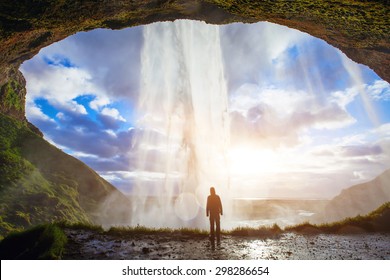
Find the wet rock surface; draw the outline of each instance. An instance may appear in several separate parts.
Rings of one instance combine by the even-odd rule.
[[[114,260],[135,259],[165,260],[186,259],[230,259],[237,260],[242,259],[253,260],[258,259],[281,260],[330,260],[334,259],[339,260],[349,259],[354,260],[377,260],[390,260],[390,234],[369,234],[365,233],[344,235],[326,234],[305,235],[293,233],[284,233],[272,238],[237,237],[224,235],[220,245],[213,246],[205,235],[194,235],[177,233],[173,234],[163,233],[159,234],[141,235],[117,236],[106,233],[99,233],[88,230],[65,229],[69,241],[63,259],[110,259]]]

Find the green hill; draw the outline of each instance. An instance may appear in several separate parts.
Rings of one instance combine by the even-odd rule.
[[[323,213],[316,218],[318,222],[332,222],[359,215],[366,215],[383,204],[390,202],[390,170],[386,170],[371,181],[352,186],[341,191],[341,193],[328,202],[324,209]]]
[[[289,231],[293,231],[303,233],[341,233],[348,234],[352,233],[373,232],[383,232],[390,233],[390,202],[385,203],[375,210],[363,216],[359,215],[354,217],[349,217],[345,219],[339,221],[317,225],[315,224],[305,223],[298,225],[288,227],[284,230]]]
[[[53,221],[64,220],[71,222],[93,223],[104,224],[108,222],[112,224],[128,223],[129,215],[127,210],[130,205],[130,201],[115,188],[82,162],[66,154],[46,141],[31,130],[26,122],[21,122],[4,115],[0,113],[0,236],[5,236],[9,231],[27,228],[34,225]],[[124,207],[113,207],[113,205],[120,206]]]

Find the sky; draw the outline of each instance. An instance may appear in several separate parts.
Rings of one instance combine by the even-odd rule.
[[[305,33],[270,23],[263,22],[254,24],[231,24],[219,28],[224,78],[226,83],[229,121],[230,142],[228,151],[231,191],[234,197],[258,197],[331,198],[347,187],[370,180],[390,167],[390,86],[366,66],[357,64],[346,57],[343,53],[324,42]],[[142,114],[137,106],[141,93],[143,50],[145,44],[144,27],[140,26],[116,31],[100,29],[78,33],[41,50],[34,58],[23,63],[21,70],[27,82],[26,114],[28,119],[42,131],[48,141],[87,164],[124,193],[132,194],[135,178],[141,174],[147,177],[143,182],[158,188],[165,177],[164,170],[158,169],[146,174],[144,170],[135,170],[140,157],[135,151],[139,135],[145,133],[141,128],[140,121]],[[203,53],[204,59],[198,58],[199,63],[208,63],[207,53]],[[156,145],[154,157],[162,156],[162,151]],[[150,49],[150,58],[157,53],[158,49]]]

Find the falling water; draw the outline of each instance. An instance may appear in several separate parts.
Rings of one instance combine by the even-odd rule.
[[[173,23],[152,24],[144,28],[144,43],[141,54],[141,89],[138,110],[142,116],[137,126],[143,130],[138,136],[134,149],[137,156],[137,175],[133,203],[132,224],[160,227],[179,227],[183,226],[202,227],[207,223],[204,210],[209,188],[214,185],[224,201],[228,202],[229,170],[226,156],[229,143],[229,124],[227,90],[224,75],[220,42],[219,27],[193,21],[177,21]]]

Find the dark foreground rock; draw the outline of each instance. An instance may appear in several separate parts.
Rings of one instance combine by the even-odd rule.
[[[375,260],[390,259],[390,233],[382,234],[378,233],[372,234],[363,233],[342,235],[338,234],[308,234],[284,233],[272,238],[262,238],[223,236],[221,244],[212,247],[207,236],[175,233],[166,233],[146,235],[130,235],[126,237],[120,237],[103,232],[99,233],[88,230],[65,229],[68,239],[68,243],[63,258],[80,260],[84,259],[129,260],[165,260],[214,259],[218,260],[229,259],[238,260],[242,259],[253,260],[257,259],[280,260],[342,260],[346,259],[357,260]]]

